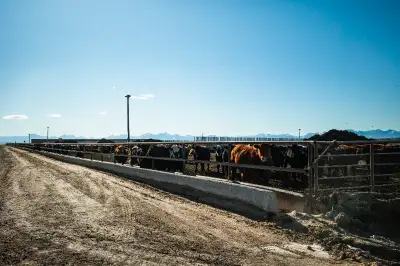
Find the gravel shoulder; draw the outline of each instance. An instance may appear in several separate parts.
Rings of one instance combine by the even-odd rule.
[[[26,264],[31,265],[108,265],[112,264],[125,265],[312,265],[354,264],[349,262],[318,258],[300,249],[288,251],[282,248],[293,245],[292,239],[273,224],[265,222],[256,222],[238,215],[187,200],[165,192],[109,174],[70,164],[64,163],[35,154],[0,145],[0,265]]]

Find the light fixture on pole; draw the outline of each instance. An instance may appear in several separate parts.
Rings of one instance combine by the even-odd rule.
[[[127,98],[127,130],[128,136],[127,141],[130,142],[130,133],[129,118],[129,98],[132,96],[128,94],[129,95],[124,96]]]

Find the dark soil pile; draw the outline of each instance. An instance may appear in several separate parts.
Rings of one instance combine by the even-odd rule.
[[[340,141],[348,141],[367,140],[371,140],[363,136],[360,136],[352,132],[345,130],[339,130],[333,129],[326,132],[321,135],[317,134],[307,139],[307,140],[322,141],[331,141],[335,140]]]

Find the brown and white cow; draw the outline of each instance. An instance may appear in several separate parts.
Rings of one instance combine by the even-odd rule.
[[[121,163],[122,165],[126,163],[130,154],[130,149],[124,145],[117,145],[114,151],[114,161],[118,163]]]

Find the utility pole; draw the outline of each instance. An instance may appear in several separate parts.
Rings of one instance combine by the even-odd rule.
[[[128,94],[129,95],[124,96],[127,98],[127,130],[128,136],[127,141],[130,142],[130,133],[129,118],[129,98],[132,96]]]
[[[301,129],[299,127],[298,131],[299,129],[299,138],[300,140],[301,133]]]
[[[29,132],[29,142],[28,142],[30,145],[31,141],[31,134]]]
[[[47,144],[48,142],[49,130],[49,126],[47,126]]]

